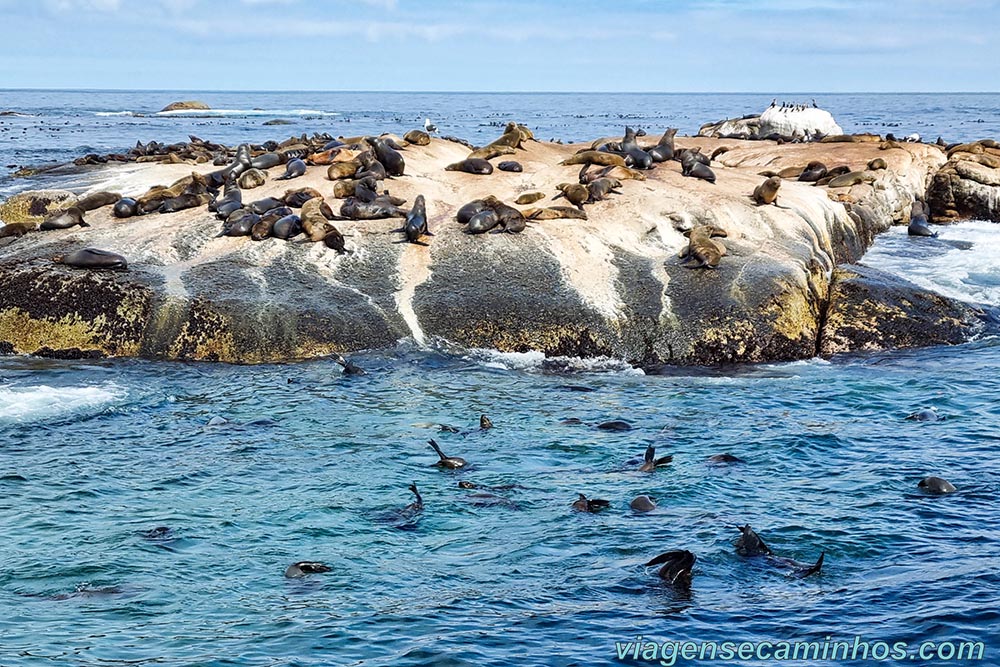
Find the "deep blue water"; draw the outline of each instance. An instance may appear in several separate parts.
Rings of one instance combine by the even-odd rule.
[[[74,362],[0,356],[0,665],[617,665],[615,642],[648,640],[873,642],[984,642],[987,666],[999,664],[1000,508],[1000,340],[986,339],[968,345],[646,377],[613,361],[548,363],[536,356],[400,347],[356,356],[369,375],[347,378],[329,361],[249,367],[136,361]],[[497,132],[479,123],[516,117],[548,135],[572,140],[617,132],[627,119],[652,128],[674,123],[689,133],[708,120],[762,110],[770,95],[486,95],[70,93],[4,92],[0,106],[37,115],[0,119],[0,152],[9,163],[36,163],[125,148],[137,139],[180,140],[189,132],[227,143],[316,130],[340,134],[409,129],[430,115],[446,133],[472,138]],[[1000,227],[974,221],[944,229],[939,240],[913,240],[896,228],[880,237],[865,261],[955,297],[1000,306]],[[955,140],[998,135],[1000,96],[815,96],[849,130],[913,132]],[[776,553],[808,563],[827,553],[822,574],[802,580],[735,554],[736,524],[750,523]],[[221,108],[269,110],[214,118],[97,116],[102,111],[154,112],[172,100],[191,96]],[[671,549],[689,549],[698,556],[690,591],[666,586],[642,563]],[[469,470],[446,472],[432,466],[429,438],[471,463]],[[414,481],[427,503],[419,521],[406,526],[385,516],[409,504]],[[959,491],[939,498],[919,493],[916,482],[929,473],[948,478]],[[650,475],[635,471],[648,443],[675,460]],[[332,572],[285,579],[284,568],[298,560],[323,560]],[[602,514],[577,513],[569,506],[580,492],[612,502]],[[299,109],[294,127],[260,127],[271,111]],[[627,505],[640,492],[657,498],[658,510],[641,516]],[[460,479],[505,488],[484,499],[456,486]],[[627,418],[635,430],[619,433],[597,430],[597,422]],[[929,423],[904,419],[912,411],[933,406],[944,419]],[[713,465],[706,458],[725,451],[745,462]],[[39,183],[30,179],[0,183],[7,192]],[[483,433],[475,427],[485,412],[497,426]],[[462,433],[439,432],[440,423],[457,426]],[[947,664],[906,658],[906,664]]]

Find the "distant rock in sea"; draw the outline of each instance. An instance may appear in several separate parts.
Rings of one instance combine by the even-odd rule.
[[[208,110],[211,108],[206,104],[199,101],[180,101],[169,104],[160,111],[160,113],[184,110]]]

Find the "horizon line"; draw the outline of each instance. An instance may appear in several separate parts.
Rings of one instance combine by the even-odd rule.
[[[512,94],[589,95],[791,95],[981,95],[1000,94],[1000,91],[923,91],[909,90],[893,91],[889,90],[875,91],[819,91],[815,90],[789,91],[653,91],[567,91],[521,90],[488,91],[466,90],[396,90],[318,89],[195,89],[173,88],[74,88],[52,87],[50,88],[0,88],[4,92],[99,92],[122,93],[138,92],[189,93],[350,93],[373,94],[447,94],[502,95]]]

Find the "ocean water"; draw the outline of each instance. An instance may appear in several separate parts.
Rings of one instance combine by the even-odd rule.
[[[867,642],[874,658],[899,641],[903,664],[1000,664],[1000,339],[987,338],[958,346],[715,369],[678,369],[674,375],[646,376],[617,361],[543,358],[404,342],[352,358],[369,371],[349,378],[331,361],[246,367],[136,360],[66,361],[0,356],[0,665],[614,665],[659,663],[618,657],[641,642]],[[87,127],[71,140],[38,130],[26,140],[1,145],[35,159],[115,149],[138,139],[179,140],[192,126],[214,140],[279,136],[300,129],[313,112],[345,113],[354,128],[412,109],[399,130],[428,115],[463,137],[497,130],[474,124],[476,106],[518,109],[538,127],[566,125],[565,139],[615,132],[628,96],[579,96],[578,119],[544,113],[544,97],[12,93],[0,104]],[[900,227],[878,237],[865,262],[959,299],[1000,305],[1000,227],[977,221],[943,228],[939,239],[910,239]],[[969,95],[962,108],[917,113],[932,100],[907,98],[905,113],[864,95],[875,122],[931,118],[951,140],[981,113],[977,128],[997,127],[996,98]],[[97,116],[109,112],[149,113],[180,97],[201,97],[222,109],[304,110],[302,126],[259,128],[268,113],[214,118]],[[810,564],[825,552],[821,574],[807,578],[736,555],[737,525],[750,523],[777,554]],[[756,110],[764,96],[719,96],[719,107],[700,106],[706,96],[677,96],[693,130],[704,120]],[[642,564],[666,550],[688,549],[698,556],[690,588],[672,587]],[[959,489],[946,497],[923,495],[916,483],[926,475],[944,476]],[[470,466],[456,472],[433,467],[436,457],[427,442],[433,437],[450,456],[463,456]],[[284,568],[299,560],[324,561],[332,571],[289,580]],[[648,444],[674,461],[652,473],[637,472]],[[572,511],[578,493],[611,502],[597,515]],[[418,520],[403,521],[411,483],[424,495]],[[658,499],[658,509],[635,514],[628,502],[639,493]],[[944,659],[982,641],[984,661]],[[595,427],[608,419],[627,419],[634,428],[617,433]],[[906,420],[914,411],[933,407],[942,419],[933,422]],[[792,664],[870,664],[860,660],[803,659]],[[339,116],[310,119],[344,134]],[[715,464],[708,457],[728,452],[742,463]],[[496,427],[478,430],[478,417],[487,413]],[[496,488],[469,492],[459,480]],[[773,664],[756,658],[717,664]]]

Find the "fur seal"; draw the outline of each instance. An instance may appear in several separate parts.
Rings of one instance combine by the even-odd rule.
[[[465,232],[469,234],[480,234],[490,231],[498,225],[500,221],[498,215],[492,209],[486,208],[473,215],[469,220],[466,227]]]
[[[138,211],[138,204],[136,200],[132,198],[125,197],[118,200],[115,204],[112,211],[113,216],[120,219],[132,217],[136,215]]]
[[[612,153],[593,150],[587,150],[573,155],[559,163],[564,166],[575,165],[592,164],[606,166],[616,166],[627,167],[625,160],[622,156]]]
[[[28,233],[36,230],[36,226],[34,224],[26,223],[9,223],[0,228],[0,238],[18,238]]]
[[[120,194],[106,191],[101,191],[86,196],[80,199],[75,203],[75,207],[80,209],[85,212],[97,209],[109,205],[114,204],[122,198]]]
[[[726,453],[721,454],[716,454],[708,457],[708,461],[712,463],[741,463],[745,461],[733,455]]]
[[[658,565],[662,565],[657,573],[660,578],[675,586],[685,586],[691,584],[692,570],[698,558],[692,552],[685,550],[676,550],[663,553],[648,561],[644,566],[648,567]]]
[[[493,423],[489,417],[485,414],[481,414],[479,420],[479,426],[480,430],[488,430],[494,427]]]
[[[291,214],[280,219],[275,222],[271,230],[271,237],[287,240],[293,238],[302,232],[301,218],[297,215]]]
[[[236,176],[231,176],[226,182],[224,191],[222,196],[209,204],[209,210],[215,212],[220,219],[226,219],[229,215],[242,207],[242,192],[238,185]]]
[[[286,165],[285,173],[275,178],[275,180],[288,180],[299,177],[305,174],[307,167],[306,163],[301,159],[297,158],[289,161]]]
[[[440,460],[436,463],[434,465],[438,467],[450,469],[456,469],[461,468],[467,465],[467,462],[463,459],[459,457],[449,457],[444,454],[434,439],[430,439],[428,442],[434,450],[439,456]]]
[[[623,420],[611,420],[597,424],[597,428],[601,430],[616,431],[627,431],[632,429],[632,425]]]
[[[544,198],[546,194],[539,192],[530,192],[519,195],[515,201],[516,204],[521,205],[526,205],[531,204]]]
[[[430,135],[426,132],[422,130],[411,130],[404,135],[403,138],[408,143],[420,146],[425,146],[430,144]]]
[[[428,224],[425,205],[425,200],[423,195],[417,195],[410,211],[407,215],[404,226],[396,231],[404,233],[407,241],[410,243],[427,246],[427,243],[420,241],[421,235],[434,236],[428,230]]]
[[[329,566],[320,562],[306,561],[301,561],[292,564],[287,567],[284,573],[285,578],[299,578],[303,577],[307,574],[321,573],[330,572],[332,568]]]
[[[867,163],[867,169],[871,171],[883,170],[887,169],[887,165],[886,161],[882,158],[874,158]]]
[[[660,459],[655,458],[655,446],[649,445],[646,449],[644,455],[644,462],[639,469],[640,472],[651,472],[655,470],[657,466],[665,465],[673,460],[673,456],[669,455],[659,458]]]
[[[946,480],[935,476],[928,476],[920,481],[917,486],[926,492],[932,494],[944,494],[951,493],[956,491],[956,487]]]
[[[691,268],[716,268],[722,257],[727,254],[725,246],[714,238],[719,236],[723,237],[727,236],[726,230],[710,225],[697,225],[683,234],[689,238],[689,243],[679,254],[679,258],[685,261],[684,266]]]
[[[523,172],[523,167],[518,161],[509,160],[498,163],[497,168],[502,171],[515,173],[519,173]]]
[[[251,203],[245,207],[256,214],[262,215],[273,209],[285,206],[284,200],[282,199],[272,197],[268,197]]]
[[[516,123],[512,122],[508,122],[505,127],[504,132],[500,137],[489,144],[473,151],[468,157],[477,157],[487,159],[501,155],[513,153],[517,148],[521,148],[521,144],[524,139],[524,136]]]
[[[603,509],[610,507],[610,502],[602,499],[589,499],[583,494],[579,492],[579,498],[571,504],[572,508],[577,511],[595,513]]]
[[[163,201],[157,211],[159,214],[165,214],[202,206],[207,204],[210,200],[210,195],[206,194],[195,195],[193,194],[183,194]]]
[[[647,170],[653,167],[653,159],[647,152],[639,148],[636,139],[636,131],[629,127],[626,127],[624,136],[621,143],[622,151],[627,155],[626,165],[638,169]]]
[[[462,171],[466,173],[480,175],[488,175],[493,173],[493,166],[486,159],[471,157],[456,163],[450,164],[445,167],[445,171]]]
[[[335,181],[343,179],[353,178],[362,166],[360,161],[355,160],[346,162],[338,162],[331,164],[328,168],[326,177],[328,180]]]
[[[216,238],[226,236],[235,237],[252,235],[255,226],[262,221],[260,216],[246,209],[238,209],[228,216],[223,224],[223,228]]]
[[[322,199],[322,195],[317,189],[306,187],[286,191],[282,198],[283,203],[288,206],[295,208],[301,208],[306,202],[314,198],[318,198]]]
[[[822,162],[816,161],[810,161],[798,177],[798,181],[803,182],[816,182],[828,175],[828,169]]]
[[[776,204],[778,192],[781,185],[781,179],[778,177],[771,177],[755,188],[751,197],[758,206],[765,205]]]
[[[126,259],[121,255],[100,249],[90,248],[84,248],[65,255],[53,257],[51,261],[76,268],[119,270],[124,271],[128,268]]]
[[[930,229],[927,215],[928,211],[927,208],[921,201],[917,200],[911,206],[910,220],[907,231],[909,236],[936,237],[939,235]]]
[[[856,171],[836,176],[827,182],[826,185],[831,188],[848,187],[875,180],[875,176],[871,172],[865,171]]]
[[[935,422],[940,420],[941,418],[934,409],[922,409],[907,416],[905,419],[915,421],[922,421]]]
[[[821,554],[815,564],[811,565],[802,564],[789,558],[775,556],[771,550],[752,529],[749,524],[737,527],[741,534],[735,543],[737,555],[750,558],[757,557],[762,557],[771,564],[781,568],[792,569],[795,577],[803,578],[820,572],[825,556],[825,552]]]
[[[336,227],[329,223],[328,224],[327,234],[323,239],[324,245],[329,248],[334,250],[339,254],[343,254],[347,253],[345,240],[343,235]]]
[[[456,219],[459,224],[468,224],[472,217],[488,208],[480,198],[467,203],[460,208],[459,209],[456,214]]]
[[[270,218],[258,218],[251,228],[250,236],[252,241],[260,241],[270,237],[272,232],[273,227],[277,219],[268,217]]]
[[[345,359],[341,354],[336,354],[331,358],[342,367],[342,374],[350,376],[359,375],[367,375],[366,371],[352,362]]]
[[[639,495],[630,502],[631,509],[638,512],[648,512],[653,510],[657,507],[655,501],[647,495]]]
[[[699,153],[687,152],[682,160],[682,175],[695,178],[702,179],[714,184],[716,180],[716,176],[712,169],[696,157]]]
[[[654,146],[646,150],[654,162],[660,163],[674,159],[674,139],[677,132],[677,128],[668,128],[661,137],[658,143]]]
[[[300,215],[302,229],[312,242],[322,242],[333,227],[328,219],[334,215],[328,204],[320,198],[314,198],[304,203]]]
[[[566,206],[553,206],[549,207],[525,209],[522,213],[527,220],[575,219],[588,220],[587,212],[577,208]]]
[[[267,173],[261,169],[253,168],[241,174],[238,178],[238,184],[241,189],[252,189],[264,185],[267,179]]]
[[[571,203],[581,210],[583,210],[583,204],[588,202],[590,198],[590,192],[588,188],[578,183],[561,183],[556,186],[560,193],[551,198],[553,200],[564,197]]]
[[[53,215],[47,218],[39,225],[39,229],[44,231],[48,230],[67,229],[77,225],[84,227],[90,226],[83,218],[84,211],[75,206],[66,210],[57,212]]]
[[[494,196],[490,195],[483,199],[484,204],[492,210],[496,215],[499,223],[507,233],[520,233],[526,228],[526,221],[520,210],[506,204]]]
[[[353,220],[368,220],[398,217],[405,218],[409,211],[379,198],[370,203],[362,202],[353,197],[348,197],[341,206],[340,215]]]
[[[588,194],[587,203],[592,203],[604,200],[608,194],[623,194],[617,188],[621,188],[621,182],[614,178],[601,177],[590,182],[587,187]]]
[[[389,146],[386,141],[378,138],[368,139],[368,143],[372,146],[375,152],[376,159],[384,166],[386,171],[389,176],[403,176],[405,169],[405,161],[401,154]]]

